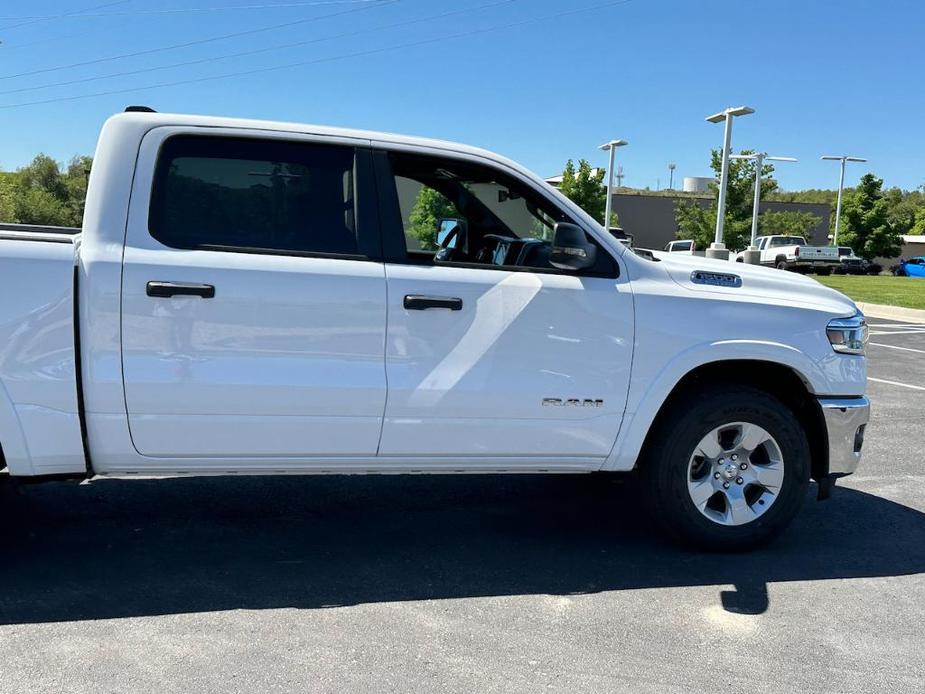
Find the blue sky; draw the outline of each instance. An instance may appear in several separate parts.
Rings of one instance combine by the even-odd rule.
[[[63,161],[76,153],[92,153],[100,123],[129,103],[144,103],[160,110],[322,123],[440,137],[486,147],[516,159],[544,176],[560,172],[567,158],[585,158],[604,166],[606,157],[595,146],[617,136],[631,142],[618,152],[629,186],[667,186],[667,163],[677,162],[676,177],[708,174],[709,148],[721,146],[722,126],[706,124],[704,117],[727,106],[748,104],[758,112],[737,121],[732,146],[797,157],[801,162],[777,166],[782,188],[836,187],[838,164],[818,161],[821,153],[866,156],[871,162],[848,168],[848,185],[870,169],[892,184],[911,189],[925,184],[924,3],[913,1],[814,0],[766,2],[719,0],[633,0],[619,4],[602,0],[161,0],[33,0],[28,3],[0,2],[0,166],[6,170],[23,164],[41,150]],[[302,66],[159,88],[149,86],[292,64]],[[162,48],[286,23],[290,26],[169,50]],[[200,63],[96,80],[91,78],[194,61]],[[408,21],[458,11],[453,15],[407,25]],[[122,93],[70,100],[63,99],[106,91]],[[50,83],[92,80],[36,90]],[[267,48],[252,55],[210,59]],[[110,60],[114,56],[143,51],[147,54]],[[49,99],[52,103],[9,107]]]

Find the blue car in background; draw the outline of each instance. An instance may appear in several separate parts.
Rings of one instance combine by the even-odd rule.
[[[920,278],[925,278],[925,255],[902,260],[895,269],[894,274],[898,276],[904,276]]]

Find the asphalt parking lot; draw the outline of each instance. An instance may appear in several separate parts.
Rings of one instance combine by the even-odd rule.
[[[776,544],[748,555],[696,555],[666,542],[651,530],[630,485],[583,477],[249,478],[155,481],[97,481],[79,486],[63,483],[34,486],[1,508],[0,633],[0,692],[454,691],[813,692],[922,691],[925,686],[925,509],[925,327],[872,319],[869,393],[875,406],[862,469],[823,504],[810,500],[792,528]]]

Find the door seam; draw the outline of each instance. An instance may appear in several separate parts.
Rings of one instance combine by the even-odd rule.
[[[379,457],[388,407],[390,390],[389,385],[388,362],[388,347],[390,316],[390,304],[389,281],[386,263],[383,262],[382,266],[383,270],[383,276],[385,287],[385,327],[383,343],[383,370],[385,385],[385,395],[384,402],[380,424],[380,430],[375,453],[375,457]]]

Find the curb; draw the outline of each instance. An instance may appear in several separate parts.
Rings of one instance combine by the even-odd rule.
[[[858,308],[868,317],[903,321],[911,323],[925,324],[925,310],[857,302]]]

